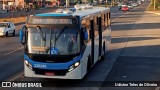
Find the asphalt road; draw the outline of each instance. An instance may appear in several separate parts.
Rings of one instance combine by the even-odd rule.
[[[146,81],[160,81],[160,69],[159,71],[160,65],[160,39],[160,35],[159,37],[160,31],[160,19],[158,15],[156,15],[145,12],[145,8],[147,7],[144,3],[143,7],[139,7],[139,9],[135,11],[130,12],[114,21],[112,25],[112,43],[109,54],[109,57],[115,57],[116,59],[114,63],[113,67],[109,73],[105,81],[109,81],[116,82],[121,81],[125,83],[127,81],[141,81],[139,82]],[[107,86],[104,82],[100,90],[160,90],[159,87],[105,87]]]
[[[35,78],[27,78],[23,77],[23,76],[16,80],[21,81],[41,81],[45,82],[45,84],[49,85],[53,85],[53,82],[59,83],[57,86],[50,88],[46,88],[44,89],[63,90],[107,90],[125,90],[123,89],[130,90],[140,90],[138,89],[147,90],[153,90],[156,88],[148,88],[150,87],[144,88],[133,88],[127,87],[129,88],[119,87],[120,88],[114,87],[105,87],[103,81],[152,81],[156,80],[156,81],[160,80],[160,74],[159,70],[160,66],[159,43],[160,45],[159,36],[160,32],[159,29],[160,27],[158,22],[160,21],[158,16],[151,14],[146,13],[145,10],[148,7],[146,6],[150,3],[144,3],[143,5],[129,12],[123,12],[119,11],[113,12],[118,8],[111,8],[115,10],[111,10],[112,14],[112,43],[110,47],[108,52],[106,54],[106,59],[103,61],[97,63],[91,70],[87,75],[83,81],[79,81],[67,80],[43,79]],[[14,71],[21,72],[15,67],[20,67],[21,70],[23,70],[23,50],[19,50],[17,51],[6,56],[6,57],[3,54],[0,58],[3,64],[1,65],[3,68],[0,68],[2,72],[1,73],[5,74],[2,76],[11,76],[10,71],[11,73],[11,68],[16,69],[12,71]],[[63,88],[64,84],[60,84],[63,82],[74,82],[69,86],[71,87],[64,87]],[[18,42],[16,45],[12,47],[12,50],[17,50],[15,48],[17,44],[18,48],[20,47]],[[14,42],[19,38],[17,37],[8,37],[11,38],[16,38],[13,40],[9,42]],[[9,70],[4,70],[2,69],[8,65]],[[9,44],[5,43],[7,44],[2,43],[2,46],[9,45]],[[42,90],[44,88],[37,88],[38,90]],[[90,85],[91,83],[91,87],[87,87],[87,85]],[[9,55],[12,56],[10,60]],[[4,61],[4,56],[7,59],[5,60]],[[15,62],[18,65],[14,65]],[[9,63],[12,61],[13,64]],[[16,89],[22,89],[20,88],[16,88]],[[79,86],[80,87],[75,87],[75,86]],[[152,18],[150,17],[154,17],[154,19]],[[116,17],[121,16],[118,18]],[[8,38],[6,41],[7,42]],[[5,50],[8,48],[4,49]],[[4,79],[3,77],[2,80]]]
[[[0,75],[0,81],[6,80],[8,79],[17,73],[20,73],[18,72],[23,71],[23,47],[19,41],[19,37],[18,36],[19,30],[22,26],[23,25],[20,25],[16,26],[16,34],[13,38],[12,36],[6,37],[0,37],[0,72],[1,70]]]

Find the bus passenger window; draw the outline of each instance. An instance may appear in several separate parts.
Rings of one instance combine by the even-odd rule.
[[[108,25],[111,25],[110,18],[110,12],[108,12]]]

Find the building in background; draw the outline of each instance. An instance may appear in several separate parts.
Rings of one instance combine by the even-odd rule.
[[[0,9],[4,9],[7,10],[5,9],[9,10],[16,9],[14,8],[19,7],[24,8],[25,3],[24,0],[0,0],[0,5],[1,5]]]
[[[15,4],[14,5],[15,1],[16,0],[0,0],[0,5],[1,5],[0,9],[6,9],[11,7],[9,6],[14,6]]]
[[[24,3],[25,5],[24,0],[15,0],[15,5],[16,7],[20,7],[24,8]]]

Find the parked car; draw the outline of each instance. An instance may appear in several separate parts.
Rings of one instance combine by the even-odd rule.
[[[98,2],[94,0],[93,3],[94,6],[98,4]]]
[[[6,13],[8,11],[6,10],[0,10],[0,13]]]
[[[54,12],[59,13],[63,13],[64,10],[62,9],[58,9]]]
[[[75,12],[77,10],[74,8],[69,8],[69,10]]]
[[[120,9],[123,11],[129,11],[129,9],[127,5],[125,6],[124,6]]]
[[[123,5],[124,4],[120,3],[118,5],[120,11],[121,9]]]
[[[140,1],[138,1],[137,4],[140,5],[143,3]]]
[[[139,5],[136,3],[132,3],[133,8],[134,7],[137,7]]]
[[[130,3],[128,6],[129,9],[133,9],[133,7]]]
[[[119,2],[118,7],[122,7],[122,5],[124,4],[120,3]]]
[[[0,22],[0,36],[6,36],[6,37],[10,34],[13,36],[15,36],[15,25],[11,22]]]

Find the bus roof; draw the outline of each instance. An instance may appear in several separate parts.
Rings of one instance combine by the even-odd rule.
[[[90,9],[78,10],[75,11],[75,12],[71,14],[57,13],[50,12],[50,13],[34,14],[36,15],[34,16],[40,16],[44,17],[46,16],[50,16],[53,17],[51,16],[55,17],[66,16],[80,16],[81,18],[84,17],[88,17],[88,15],[93,15],[99,13],[99,12],[110,11],[110,8],[102,7],[94,7]]]
[[[105,7],[92,7],[94,8],[90,9],[79,10],[74,13],[73,12],[73,16],[76,16],[85,17],[89,15],[93,15],[99,13],[99,12],[110,11],[110,9]]]
[[[43,17],[47,16],[45,17],[50,16],[56,17],[59,16],[72,16],[70,14],[66,14],[58,13],[45,13],[41,14],[35,14],[35,16],[45,16]]]

